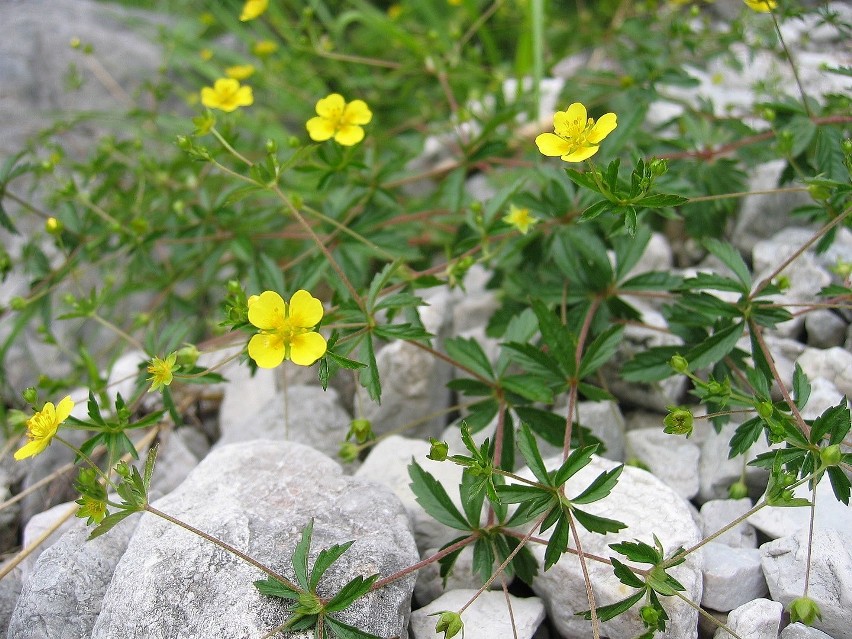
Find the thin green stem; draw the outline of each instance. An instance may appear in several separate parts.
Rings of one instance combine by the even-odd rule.
[[[803,104],[804,108],[809,118],[813,117],[808,101],[807,96],[804,90],[798,71],[797,67],[790,51],[787,46],[781,31],[780,26],[774,11],[770,7],[769,11],[777,34],[794,76]]]
[[[811,494],[811,499],[808,536],[808,543],[806,563],[806,569],[804,582],[803,597],[807,597],[808,595],[811,569],[814,526],[815,519],[816,493],[819,484],[814,483]]]
[[[253,163],[237,151],[218,131],[215,127],[211,127],[210,131],[227,151],[237,159],[250,167],[253,166]]]
[[[596,296],[592,301],[587,312],[577,341],[577,345],[575,351],[575,376],[579,376],[580,365],[585,344],[591,325],[591,323],[602,301],[602,297]],[[574,417],[578,394],[579,379],[572,379],[570,385],[566,418],[566,424],[562,455],[564,460],[568,457],[570,450]]]
[[[103,472],[95,462],[87,455],[78,448],[63,438],[55,434],[54,439],[68,448],[83,460],[101,477],[104,482],[110,486],[116,493],[119,487],[111,480],[107,474]]]
[[[359,241],[385,259],[391,262],[397,261],[398,257],[385,250],[368,239],[340,222],[312,208],[305,207],[305,211],[314,217],[333,226],[342,232]]]
[[[684,205],[693,203],[711,201],[744,197],[752,195],[771,195],[779,193],[804,192],[808,191],[807,187],[788,187],[784,188],[756,191],[747,191],[705,196],[690,198]]]
[[[145,352],[145,349],[141,342],[111,322],[102,317],[96,313],[94,313],[89,316],[95,321],[118,335],[140,351]]]

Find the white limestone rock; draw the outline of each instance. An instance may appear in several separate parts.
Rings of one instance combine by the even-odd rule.
[[[848,396],[852,396],[852,353],[841,347],[835,347],[827,349],[806,349],[798,359],[798,363],[810,379],[821,377],[831,381],[840,392]]]
[[[727,499],[711,500],[704,503],[700,509],[703,525],[703,533],[705,538],[715,533],[749,511],[753,505],[749,498],[742,499]],[[744,521],[715,539],[715,542],[734,548],[757,548],[757,541],[755,528],[746,521]]]
[[[843,394],[838,391],[836,386],[830,381],[822,377],[809,380],[811,384],[811,392],[806,406],[800,411],[804,419],[814,419],[820,416],[824,411],[833,406],[837,406],[843,398]]]
[[[699,492],[699,477],[698,470],[700,451],[699,447],[684,437],[664,433],[661,428],[650,428],[629,431],[626,435],[628,457],[638,459],[651,472],[685,499],[691,499]]]
[[[82,524],[82,520],[76,518],[73,513],[80,507],[75,502],[65,502],[52,507],[31,517],[24,528],[22,544],[24,549],[35,546],[32,551],[19,565],[23,579],[26,579],[29,573],[36,562],[40,554],[54,543],[67,531]],[[56,529],[36,547],[36,541],[56,525]]]
[[[852,554],[849,547],[849,534],[833,530],[826,530],[814,535],[811,551],[810,575],[808,595],[819,605],[823,618],[814,622],[814,627],[827,633],[835,639],[852,639]],[[772,598],[785,607],[804,592],[804,582],[808,550],[807,532],[801,532],[769,542],[760,547],[763,569]]]
[[[737,608],[728,615],[727,624],[741,639],[777,639],[781,620],[782,607],[780,603],[766,599],[756,599]],[[723,629],[719,628],[714,635],[714,639],[735,639],[730,633]]]
[[[375,481],[389,488],[399,499],[407,512],[413,528],[418,548],[424,551],[429,548],[441,547],[447,542],[458,536],[460,532],[433,519],[416,500],[415,496],[410,487],[411,481],[407,468],[413,459],[441,483],[457,507],[461,509],[458,487],[462,477],[462,468],[450,462],[436,462],[426,457],[430,450],[430,444],[421,440],[410,439],[395,435],[384,439],[374,446],[355,474],[356,478]]]
[[[290,442],[256,440],[214,449],[179,488],[152,505],[234,546],[278,572],[293,578],[291,556],[307,522],[314,520],[310,563],[322,549],[337,543],[355,542],[326,573],[319,585],[320,596],[330,596],[356,575],[390,575],[419,560],[403,507],[388,489],[369,481],[344,476],[339,465],[310,447]],[[285,615],[281,602],[260,594],[252,583],[265,574],[215,545],[150,514],[143,515],[108,588],[90,639],[127,637],[257,637],[282,623]],[[340,620],[383,637],[403,634],[414,582],[413,574],[365,597],[339,615]]]
[[[699,498],[701,502],[717,499],[724,499],[728,497],[728,490],[731,485],[739,480],[744,469],[748,486],[758,489],[765,488],[768,474],[764,469],[746,465],[757,456],[769,450],[764,438],[759,438],[746,454],[744,459],[742,455],[728,459],[730,448],[729,443],[739,424],[729,421],[718,434],[714,431],[709,433],[701,449],[701,457],[699,466],[700,480]]]
[[[798,622],[788,626],[781,631],[780,639],[833,639],[831,636],[820,630]]]
[[[827,309],[816,309],[805,316],[804,322],[808,346],[822,349],[842,346],[846,337],[847,323],[838,315]]]
[[[591,533],[578,526],[580,542],[585,552],[605,557],[614,554],[608,544],[637,539],[653,545],[652,534],[656,534],[667,551],[695,544],[701,538],[700,531],[693,519],[686,501],[650,473],[634,467],[625,467],[614,490],[606,499],[581,507],[592,514],[617,519],[628,526],[618,533],[603,535]],[[577,556],[566,552],[547,572],[540,571],[533,584],[533,590],[544,600],[551,621],[564,639],[589,639],[591,624],[574,614],[589,608],[583,576]],[[609,565],[587,560],[587,566],[597,605],[609,605],[634,592],[618,581]],[[697,635],[697,612],[679,599],[671,598],[663,602],[669,617],[666,632],[657,636],[668,639],[695,639]],[[685,562],[670,572],[686,589],[684,595],[694,601],[700,601],[702,592],[701,557],[692,553]],[[631,639],[644,631],[637,605],[626,613],[602,625],[603,636],[613,639]],[[585,489],[600,473],[611,469],[619,464],[595,456],[590,463],[571,478],[566,485],[566,495],[570,498]],[[544,562],[545,546],[533,543],[530,548],[541,567]],[[547,470],[554,470],[561,465],[561,456],[545,459]],[[518,474],[529,479],[534,477],[525,467]],[[552,533],[552,529],[539,535],[546,538]],[[576,548],[572,540],[568,547]]]
[[[229,444],[257,439],[267,439],[296,442],[308,445],[332,457],[336,456],[349,428],[351,420],[349,415],[339,404],[337,393],[332,387],[325,391],[320,386],[308,385],[296,385],[277,393],[255,413],[246,419],[235,416],[234,421],[220,422],[221,436],[214,448],[220,448]]]
[[[767,594],[768,590],[761,566],[761,552],[755,548],[733,548],[722,543],[709,542],[702,548],[704,561],[702,606],[719,611],[729,611],[753,600]]]
[[[504,592],[482,592],[482,594],[462,613],[465,639],[493,639],[517,636],[518,639],[531,639],[546,616],[543,603],[537,597],[523,598],[509,595],[512,617],[510,617]],[[450,590],[436,600],[424,607],[411,613],[409,628],[412,639],[432,639],[436,638],[435,627],[438,618],[433,613],[444,611],[457,611],[469,601],[476,593],[475,589]],[[512,618],[517,635],[513,635],[513,627]]]
[[[809,527],[811,509],[807,507],[764,507],[749,518],[748,522],[760,531],[773,539],[784,537],[807,531]],[[814,531],[835,531],[852,539],[852,509],[836,499],[827,477],[819,484],[816,495],[816,507],[814,511]],[[807,485],[804,484],[794,489],[794,497],[812,500],[812,494]]]

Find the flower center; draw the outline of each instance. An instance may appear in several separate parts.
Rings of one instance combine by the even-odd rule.
[[[49,437],[52,433],[54,424],[54,420],[42,413],[37,413],[28,421],[28,436],[34,440]]]

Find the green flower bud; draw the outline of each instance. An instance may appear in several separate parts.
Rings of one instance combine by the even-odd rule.
[[[194,367],[200,354],[198,348],[192,344],[186,344],[176,352],[176,361],[179,366],[191,368]]]
[[[358,458],[359,448],[354,442],[342,442],[338,454],[342,461],[349,463],[353,462]]]
[[[370,421],[366,419],[356,419],[351,422],[346,439],[354,438],[359,445],[375,438]]]
[[[299,148],[302,144],[301,140],[298,137],[294,136],[290,136],[287,141],[288,147],[293,148]]]
[[[778,287],[781,291],[785,291],[789,289],[791,285],[790,279],[785,275],[781,275],[776,278],[773,282],[774,285]]]
[[[433,613],[428,616],[440,616],[435,628],[436,634],[444,632],[444,639],[450,639],[455,636],[460,632],[463,632],[464,625],[459,614],[451,611],[441,611],[443,612]]]
[[[619,84],[623,89],[629,88],[635,85],[635,80],[632,76],[628,75],[622,75],[619,79]]]
[[[24,298],[19,296],[15,296],[10,301],[10,306],[13,310],[17,311],[21,311],[25,309],[28,305],[28,301]]]
[[[843,454],[839,444],[834,444],[825,448],[820,451],[820,458],[822,465],[826,467],[833,466],[837,466],[842,460]]]
[[[764,119],[770,122],[775,121],[777,114],[775,110],[767,107],[762,110],[761,115]]]
[[[232,295],[239,296],[243,294],[243,290],[241,285],[238,281],[234,280],[230,280],[227,284],[227,288],[228,294]]]
[[[668,434],[686,435],[687,437],[692,433],[694,419],[690,410],[685,407],[668,407],[669,412],[666,416],[663,421],[665,427],[664,432]]]
[[[184,151],[188,151],[192,149],[192,143],[191,139],[187,136],[183,135],[178,135],[176,138],[176,143],[179,148]]]
[[[267,139],[265,143],[265,150],[267,154],[273,154],[277,152],[278,148],[277,142],[271,139]]]
[[[653,605],[645,605],[640,610],[640,615],[646,627],[657,628],[660,615],[659,611]]]
[[[292,205],[297,209],[301,209],[304,203],[303,199],[300,195],[296,194],[291,194],[290,198]]]
[[[62,233],[63,227],[63,223],[54,217],[49,217],[45,222],[45,231],[50,234],[58,236]]]
[[[728,497],[731,499],[742,499],[748,497],[748,488],[746,484],[742,481],[738,481],[730,485],[728,492]]]
[[[650,171],[652,175],[658,177],[666,173],[668,169],[668,165],[666,159],[654,159],[650,164]]]
[[[771,402],[767,401],[756,403],[755,408],[761,419],[768,420],[772,415],[774,410]]]
[[[831,196],[831,191],[826,186],[819,184],[811,184],[807,186],[809,195],[816,201],[821,202],[826,200]]]
[[[787,609],[790,615],[790,619],[791,623],[795,623],[799,621],[809,626],[813,624],[816,619],[822,619],[821,611],[817,603],[813,599],[803,596],[793,600],[788,604]]]
[[[683,357],[679,355],[675,355],[670,359],[669,364],[676,372],[681,373],[687,373],[689,370],[689,364],[687,360]]]
[[[32,387],[29,387],[24,390],[22,394],[23,398],[27,403],[31,405],[35,405],[38,401],[38,393],[36,388]]]
[[[441,462],[447,459],[449,447],[447,443],[430,437],[431,448],[426,457],[432,460]]]

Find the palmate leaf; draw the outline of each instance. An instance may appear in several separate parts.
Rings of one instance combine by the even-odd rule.
[[[832,488],[837,500],[848,506],[850,497],[850,491],[852,491],[852,483],[842,469],[836,466],[827,468],[827,472]]]
[[[605,363],[614,356],[617,349],[623,338],[624,326],[613,326],[595,338],[588,346],[582,357],[579,374],[580,377],[587,377],[596,371]]]
[[[429,473],[423,469],[413,459],[408,468],[412,482],[410,486],[419,504],[434,518],[439,522],[459,530],[469,530],[470,526],[455,506],[442,485]]]
[[[280,581],[271,577],[264,580],[258,580],[253,583],[260,593],[264,595],[297,601],[299,597],[299,593]]]
[[[634,574],[630,568],[621,562],[614,558],[611,558],[611,562],[613,567],[615,576],[625,585],[636,588],[644,588],[645,584],[644,581]],[[609,546],[611,547],[615,545],[614,544]]]
[[[474,373],[486,379],[490,380],[494,380],[494,374],[489,360],[482,348],[476,340],[459,337],[450,339],[444,340],[444,347],[448,356]]]
[[[321,550],[317,557],[311,570],[309,582],[309,589],[314,590],[322,576],[331,565],[350,548],[354,541],[350,541],[343,544],[336,544],[328,548]]]
[[[562,485],[575,474],[591,462],[592,455],[596,453],[598,445],[592,445],[573,450],[571,454],[554,474],[552,484],[557,487]]]
[[[796,363],[793,378],[793,395],[796,407],[801,411],[805,406],[810,396],[811,390],[810,382],[798,363]]]
[[[738,340],[742,337],[744,330],[744,322],[739,322],[717,331],[710,337],[688,351],[685,355],[691,371],[706,367],[719,361],[734,349]]]

